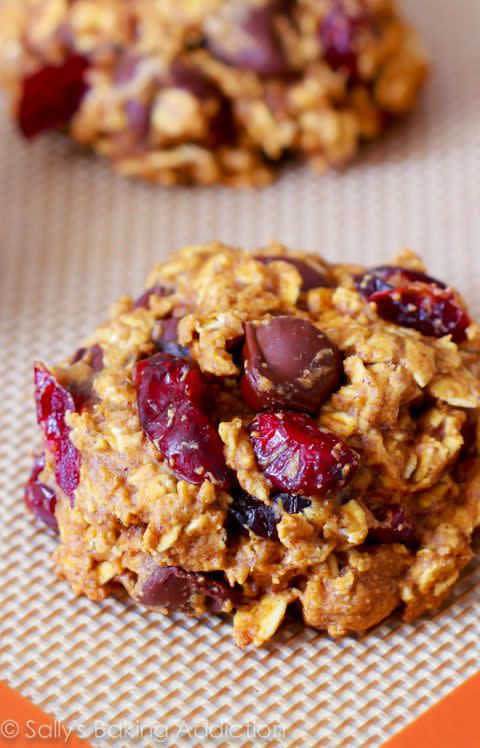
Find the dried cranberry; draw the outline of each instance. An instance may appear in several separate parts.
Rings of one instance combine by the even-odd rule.
[[[394,504],[387,504],[371,511],[378,523],[369,529],[368,538],[369,542],[390,544],[391,543],[401,543],[409,547],[414,547],[418,545],[418,541],[414,527],[409,521],[405,510],[398,505]]]
[[[259,414],[250,427],[250,436],[260,469],[267,476],[274,487],[280,490],[302,495],[324,494],[330,491],[342,489],[354,476],[358,463],[358,456],[345,444],[332,433],[320,431],[314,420],[306,415],[290,411]]]
[[[363,7],[353,13],[349,13],[345,6],[344,0],[336,0],[333,8],[320,23],[318,34],[323,50],[323,57],[333,70],[342,70],[352,77],[358,77],[358,67],[356,43],[359,35],[365,28],[371,27],[371,19],[367,9]]]
[[[176,357],[166,353],[158,353],[137,363],[134,368],[133,377],[137,392],[142,417],[145,421],[148,428],[148,435],[153,441],[158,438],[155,429],[157,419],[163,422],[164,417],[168,417],[165,412],[171,405],[185,401],[202,407],[206,404],[207,386],[199,367],[195,362]]]
[[[384,291],[394,288],[404,287],[416,282],[420,282],[436,286],[443,289],[447,288],[444,284],[420,271],[413,270],[399,266],[378,266],[360,275],[355,276],[355,285],[360,294],[369,300],[373,293]]]
[[[186,401],[172,406],[171,423],[158,442],[159,447],[179,476],[194,484],[201,484],[206,477],[222,487],[228,487],[230,480],[223,454],[223,446],[215,426],[207,415],[196,405]]]
[[[218,580],[206,573],[188,572],[179,567],[158,567],[151,574],[143,586],[140,599],[143,604],[150,607],[165,607],[172,611],[177,610],[185,612],[192,612],[193,605],[191,599],[193,595],[204,595],[207,607],[212,611],[221,612],[227,602],[235,600],[235,591],[230,588],[222,581]]]
[[[457,294],[439,281],[421,272],[395,266],[382,266],[355,277],[355,283],[358,291],[370,302],[376,302],[378,316],[391,322],[414,329],[427,336],[440,337],[450,334],[456,343],[466,340],[466,331],[471,323],[470,318],[459,303]]]
[[[87,90],[85,74],[89,66],[88,62],[84,57],[73,55],[59,65],[47,65],[24,79],[18,114],[19,125],[22,132],[26,137],[32,137],[46,130],[53,129],[67,125],[80,106],[83,97]]]
[[[166,287],[158,284],[148,289],[139,297],[135,300],[133,308],[136,309],[141,308],[148,309],[150,305],[150,298],[153,296],[158,296],[162,297],[170,295],[173,292],[171,288]]]
[[[343,369],[341,353],[334,343],[309,321],[287,316],[280,316],[259,324],[247,323],[245,327],[246,339],[243,351],[244,373],[241,382],[241,388],[244,399],[250,407],[256,410],[272,407],[286,407],[312,413],[317,412],[322,404],[339,385]]]
[[[315,266],[303,260],[286,256],[266,256],[258,255],[253,258],[257,261],[267,265],[273,262],[282,261],[294,266],[300,274],[302,281],[301,291],[304,292],[317,288],[324,287],[330,287],[330,283],[324,274],[319,271]]]
[[[465,311],[459,304],[455,292],[449,289],[445,290],[422,283],[416,283],[404,288],[397,288],[372,294],[369,300],[376,303],[378,315],[384,319],[402,326],[415,329],[423,335],[435,337],[442,337],[446,335],[451,335],[453,342],[460,343],[467,338],[466,331],[471,324],[471,320]]]
[[[179,477],[195,484],[201,484],[206,477],[223,487],[229,486],[230,476],[223,454],[223,446],[215,426],[205,412],[208,396],[207,385],[198,366],[194,362],[165,353],[159,353],[136,364],[133,375],[136,388],[140,422],[144,432],[166,458]]]
[[[281,519],[273,505],[268,505],[242,490],[238,490],[235,495],[232,503],[229,508],[229,516],[235,526],[249,529],[258,536],[278,540],[278,536],[276,526]],[[279,493],[272,497],[275,504],[281,502],[285,511],[290,514],[298,514],[311,505],[311,500],[300,496],[287,493]]]
[[[38,480],[40,474],[43,470],[45,466],[45,456],[42,454],[35,457],[30,477],[25,489],[24,497],[27,508],[52,529],[56,532],[59,532],[58,523],[55,514],[55,509],[57,501],[56,495],[53,489]]]
[[[70,500],[72,506],[74,501],[74,493],[79,481],[80,473],[80,454],[70,440],[70,428],[65,422],[66,412],[76,410],[74,399],[71,393],[57,381],[53,374],[41,364],[37,364],[34,369],[35,395],[37,410],[37,420],[43,431],[46,445],[54,457],[56,482]]]
[[[290,69],[275,22],[279,15],[287,13],[292,3],[287,0],[263,0],[252,2],[245,2],[241,0],[229,0],[206,25],[206,43],[213,55],[226,63],[243,70],[249,70],[261,76],[280,76],[288,73]]]
[[[177,357],[185,358],[191,356],[188,347],[181,346],[178,340],[178,328],[179,318],[171,317],[161,320],[161,331],[160,335],[156,336],[154,340],[157,350],[165,352]]]

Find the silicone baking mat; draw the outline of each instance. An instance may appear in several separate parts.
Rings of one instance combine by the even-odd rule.
[[[37,440],[31,396],[31,361],[37,357],[53,362],[62,358],[104,317],[109,303],[124,292],[138,293],[149,267],[177,246],[216,238],[253,248],[276,236],[291,246],[319,251],[329,258],[373,263],[387,258],[407,244],[420,251],[434,274],[460,287],[479,314],[480,308],[480,93],[478,89],[480,5],[476,0],[407,0],[404,8],[423,30],[434,62],[433,75],[419,111],[405,124],[368,149],[350,170],[318,177],[299,167],[290,168],[276,185],[260,191],[233,192],[226,189],[160,189],[115,177],[102,162],[81,154],[59,135],[25,146],[4,116],[0,117],[0,493],[0,677],[39,706],[80,731],[95,745],[227,745],[376,746],[478,669],[480,597],[480,563],[470,565],[447,608],[410,626],[393,620],[365,636],[336,642],[296,624],[286,627],[272,644],[258,651],[240,651],[232,644],[230,624],[212,617],[196,622],[142,612],[127,601],[110,600],[100,606],[73,596],[67,584],[54,579],[50,557],[56,541],[23,511],[22,488]]]

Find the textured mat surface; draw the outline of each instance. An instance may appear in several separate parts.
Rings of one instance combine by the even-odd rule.
[[[276,185],[260,192],[234,192],[223,189],[164,190],[117,179],[102,162],[77,153],[61,137],[45,138],[28,147],[17,138],[3,115],[0,119],[0,489],[2,516],[0,527],[0,677],[44,709],[70,725],[76,723],[96,745],[205,745],[203,722],[208,721],[211,744],[314,746],[376,746],[479,667],[480,562],[469,567],[447,608],[410,626],[394,621],[361,638],[336,642],[293,624],[271,645],[257,653],[233,648],[228,624],[213,618],[186,622],[138,612],[129,602],[111,600],[100,606],[74,597],[67,585],[54,579],[49,558],[56,542],[23,512],[21,490],[36,443],[32,405],[30,363],[37,356],[53,362],[67,354],[104,317],[109,303],[123,292],[137,293],[151,264],[182,244],[218,238],[254,248],[274,236],[293,246],[316,250],[331,258],[376,263],[408,244],[422,253],[435,276],[451,280],[480,313],[480,98],[478,83],[480,10],[478,0],[407,0],[405,9],[423,30],[434,60],[433,75],[419,113],[365,153],[349,171],[318,177],[292,167]]]

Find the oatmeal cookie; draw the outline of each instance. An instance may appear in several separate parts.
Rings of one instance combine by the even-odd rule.
[[[260,645],[274,634],[288,610],[301,614],[307,624],[336,636],[367,630],[398,608],[408,622],[444,601],[472,555],[471,537],[480,520],[479,406],[480,334],[457,291],[426,274],[418,258],[407,250],[391,265],[368,269],[338,264],[273,243],[253,254],[218,243],[187,247],[153,270],[139,299],[121,298],[110,318],[69,360],[53,368],[35,364],[35,400],[44,443],[25,491],[28,507],[61,535],[55,557],[59,575],[69,581],[75,592],[100,601],[121,585],[142,605],[166,613],[177,611],[198,617],[208,610],[233,615],[235,639],[240,646]]]
[[[426,55],[415,31],[399,17],[391,0],[85,0],[4,0],[0,8],[0,80],[9,93],[12,111],[24,136],[31,137],[51,128],[65,128],[73,139],[110,158],[118,172],[166,184],[183,183],[261,185],[270,181],[280,163],[290,156],[301,157],[317,170],[346,162],[355,154],[361,142],[376,138],[391,121],[412,110],[427,71]]]

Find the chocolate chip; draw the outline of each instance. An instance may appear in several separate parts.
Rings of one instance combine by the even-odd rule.
[[[208,136],[208,143],[210,147],[215,148],[224,145],[232,145],[236,139],[236,128],[231,103],[213,80],[209,79],[202,71],[177,59],[172,65],[169,73],[170,83],[175,87],[189,92],[202,102],[209,100],[215,101],[217,106],[209,121]]]
[[[152,573],[144,584],[141,592],[140,601],[145,605],[151,607],[165,607],[172,611],[177,610],[188,612],[192,612],[192,595],[205,595],[205,603],[209,610],[220,612],[224,607],[226,602],[234,600],[235,592],[222,581],[216,580],[212,575],[195,572],[188,572],[179,567],[158,567]]]
[[[289,73],[290,69],[277,28],[276,22],[279,15],[287,13],[292,3],[288,0],[265,0],[245,2],[241,0],[230,0],[214,15],[207,19],[205,26],[206,32],[206,44],[215,57],[237,68],[254,72],[261,76],[280,76]]]
[[[120,85],[130,83],[136,76],[140,67],[141,59],[138,55],[130,54],[123,54],[113,73],[113,83]]]
[[[141,308],[148,309],[150,305],[150,298],[154,295],[164,297],[162,296],[167,296],[173,293],[173,289],[158,284],[148,289],[139,297],[135,300],[133,308],[136,309]]]
[[[244,371],[241,381],[241,388],[244,399],[252,409],[258,410],[274,407],[285,407],[311,413],[317,412],[322,404],[339,385],[343,369],[341,353],[333,342],[309,321],[286,316],[279,316],[263,323],[247,323],[245,327],[246,339],[243,351]]]
[[[285,511],[290,514],[297,514],[301,512],[305,509],[311,506],[311,500],[302,496],[292,494],[284,492],[274,495],[275,502],[281,501],[282,504]]]
[[[231,525],[237,530],[248,529],[258,536],[275,540],[279,540],[276,527],[282,517],[276,511],[275,504],[281,503],[285,512],[292,514],[298,514],[311,505],[310,499],[285,492],[278,493],[272,497],[274,504],[268,505],[250,495],[241,489],[237,489],[234,493],[234,499],[229,508],[229,517]]]
[[[188,348],[181,345],[178,341],[178,328],[179,318],[172,317],[161,320],[161,331],[160,335],[156,336],[154,340],[157,350],[165,352],[177,357],[186,358],[190,356],[190,352]]]
[[[273,506],[267,504],[251,496],[246,492],[242,490],[238,490],[235,494],[234,499],[229,508],[229,518],[235,529],[240,531],[244,528],[248,529],[258,536],[274,540],[278,540],[278,536],[276,526],[280,519]]]
[[[84,360],[91,368],[95,372],[101,371],[103,367],[103,351],[100,345],[97,343],[92,346],[79,348],[72,357],[71,362],[72,365],[82,360]]]
[[[150,129],[151,107],[135,100],[127,100],[125,104],[125,110],[130,130],[133,132],[137,141],[144,141],[147,137]]]
[[[294,266],[300,274],[302,281],[301,291],[305,292],[315,288],[324,287],[330,287],[331,285],[326,276],[311,264],[306,261],[299,259],[281,255],[277,256],[260,256],[253,257],[257,261],[267,265],[273,262],[283,261]]]
[[[177,88],[185,90],[194,95],[197,99],[204,100],[218,96],[218,87],[198,69],[179,60],[177,60],[172,63],[170,70],[170,77],[173,85]]]
[[[81,361],[88,365],[93,373],[85,378],[72,380],[66,386],[66,388],[73,398],[77,412],[81,412],[85,410],[91,410],[98,401],[98,396],[94,390],[93,383],[96,374],[102,370],[104,366],[102,347],[98,343],[88,347],[83,347],[78,349],[71,359],[71,366]]]

